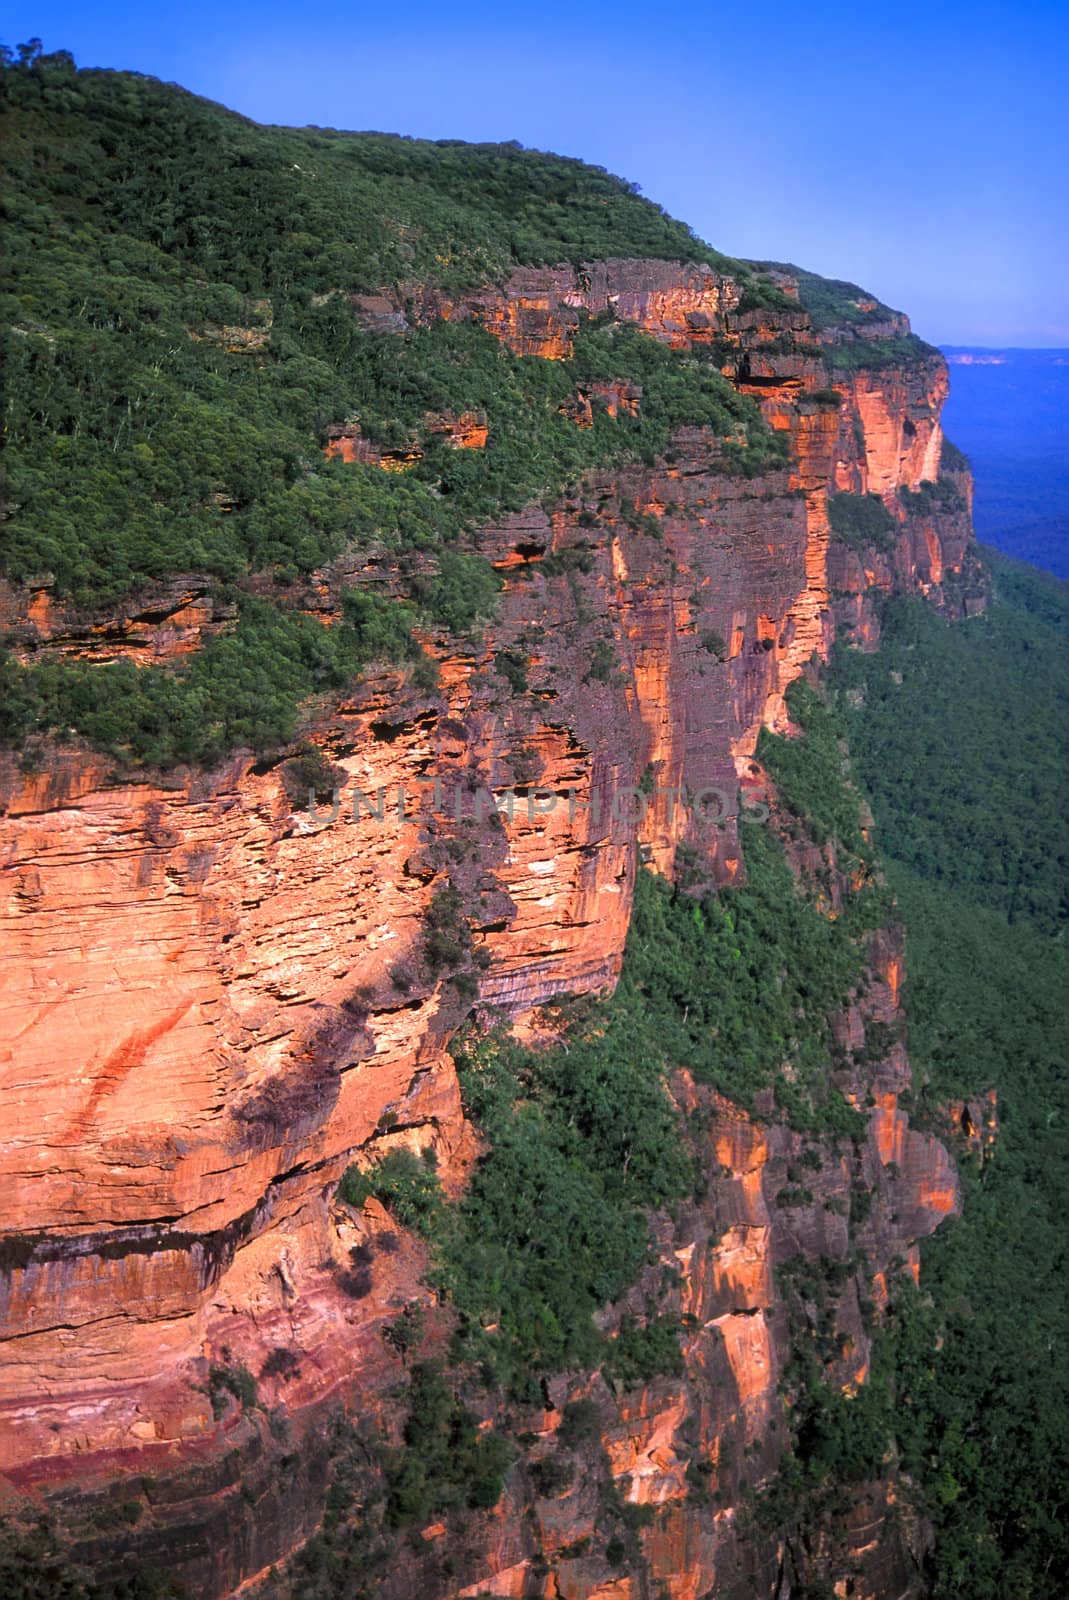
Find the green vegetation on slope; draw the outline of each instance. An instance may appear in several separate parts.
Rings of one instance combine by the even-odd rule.
[[[346,296],[393,285],[498,279],[521,259],[569,259],[552,227],[554,187],[586,259],[605,253],[708,256],[693,236],[619,181],[577,162],[501,147],[436,146],[382,136],[265,129],[169,86],[128,74],[76,72],[58,57],[0,75],[8,168],[5,322],[10,336],[6,420],[15,513],[3,560],[16,577],[51,569],[63,590],[101,600],[161,573],[193,567],[231,578],[250,568],[307,569],[355,537],[427,545],[454,538],[463,522],[520,504],[605,456],[611,432],[589,440],[557,413],[584,369],[513,360],[490,338],[470,328],[431,327],[403,338],[361,329]],[[429,410],[483,408],[492,422],[490,450],[457,454],[440,445],[411,477],[327,467],[319,452],[322,427],[357,412],[370,438],[404,444]],[[662,414],[653,380],[650,447],[674,420],[705,421],[710,390],[720,397],[713,419],[757,419],[715,371],[675,388],[674,415]],[[515,218],[531,215],[549,232],[518,242]],[[641,351],[614,375],[645,379]],[[233,331],[243,327],[262,341],[244,349]]]
[[[892,1422],[906,1468],[921,1486],[936,1528],[931,1587],[936,1600],[1000,1600],[1004,1595],[1045,1596],[1050,1575],[1069,1560],[1066,1512],[1069,1495],[1069,1381],[1064,1332],[1069,1314],[1065,1212],[1069,1200],[1066,981],[1065,949],[1061,942],[904,870],[892,876],[909,927],[907,996],[915,1070],[926,1087],[922,1104],[996,1085],[1001,1127],[995,1152],[978,1171],[972,1158],[963,1164],[964,1216],[945,1227],[923,1247],[922,1302],[894,1348],[897,1399]]]
[[[798,885],[773,830],[750,822],[745,829],[747,884],[698,901],[652,874],[640,871],[622,978],[611,999],[567,1002],[556,1010],[562,1041],[552,1047],[522,1047],[502,1031],[462,1039],[457,1055],[466,1110],[489,1144],[457,1206],[442,1203],[432,1170],[406,1154],[393,1153],[371,1171],[350,1170],[340,1192],[355,1204],[372,1192],[432,1244],[436,1280],[460,1317],[454,1357],[478,1364],[485,1380],[526,1396],[540,1376],[568,1367],[604,1365],[626,1379],[676,1368],[679,1341],[649,1307],[649,1327],[628,1327],[612,1346],[596,1330],[594,1314],[631,1285],[648,1258],[647,1210],[683,1198],[697,1180],[685,1130],[664,1088],[669,1070],[681,1066],[742,1105],[772,1092],[779,1115],[812,1132],[860,1135],[865,1122],[829,1081],[828,1060],[846,1062],[834,1042],[830,1020],[863,977],[865,933],[887,914],[878,889],[863,888],[835,918],[825,914],[820,883]],[[846,781],[830,714],[802,697],[793,706],[813,729],[808,775],[786,774],[791,746],[783,740],[783,788],[800,798],[809,782],[831,838],[840,831],[859,846],[856,796]]]
[[[624,1292],[648,1258],[646,1208],[679,1197],[690,1189],[691,1169],[663,1083],[664,1058],[641,1019],[636,1035],[634,1007],[620,1005],[577,1005],[567,1021],[563,1048],[527,1050],[502,1033],[469,1036],[458,1049],[458,1063],[467,1109],[492,1147],[473,1172],[467,1193],[455,1207],[412,1198],[421,1190],[408,1169],[396,1170],[396,1162],[346,1180],[343,1195],[370,1186],[390,1207],[417,1207],[412,1219],[433,1241],[436,1279],[460,1315],[454,1356],[478,1363],[486,1380],[538,1400],[538,1377],[571,1365],[598,1365],[606,1346],[593,1321],[595,1311]]]
[[[893,600],[885,610],[881,650],[875,656],[846,651],[839,657],[833,679],[853,757],[879,821],[879,841],[883,855],[908,866],[922,879],[1002,912],[1010,922],[1027,921],[1049,934],[1062,926],[1069,912],[1069,788],[1064,756],[1069,717],[1069,691],[1064,672],[1065,633],[1069,624],[1069,603],[1065,586],[988,551],[987,558],[996,578],[996,595],[988,613],[950,629],[919,601]]]
[[[509,1442],[492,1431],[480,1438],[475,1417],[459,1403],[437,1364],[422,1362],[413,1369],[409,1390],[409,1410],[403,1433],[403,1448],[391,1454],[387,1462],[388,1518],[395,1525],[427,1522],[434,1513],[443,1514],[458,1506],[487,1509],[496,1504],[502,1492],[504,1476],[513,1454]]]
[[[864,964],[861,934],[879,918],[876,894],[861,894],[842,917],[828,918],[815,897],[797,886],[778,839],[761,825],[744,825],[746,883],[698,903],[673,891],[662,879],[640,884],[621,989],[633,993],[642,1025],[676,1063],[738,1103],[752,1108],[760,1091],[772,1091],[781,1113],[799,1128],[857,1132],[860,1120],[828,1080],[828,1061],[835,1056],[829,1020],[861,978]],[[794,1070],[788,1078],[781,1069],[788,1060]]]
[[[933,1600],[1039,1600],[1069,1564],[1066,1505],[1069,1495],[1069,1374],[1063,1333],[1069,1316],[1065,1230],[1069,1097],[1064,926],[1067,874],[1064,748],[1066,717],[1064,669],[1069,601],[1065,584],[988,552],[997,594],[988,616],[949,626],[915,603],[890,603],[881,650],[875,656],[840,655],[831,679],[862,778],[872,797],[880,843],[908,929],[906,1003],[920,1113],[932,1115],[950,1099],[998,1088],[1000,1129],[996,1148],[979,1167],[971,1156],[963,1162],[964,1213],[924,1244],[920,1297],[903,1286],[874,1370],[873,1404],[883,1404],[883,1439],[891,1437],[936,1529],[928,1581]]]
[[[76,71],[69,57],[57,52],[11,74],[9,94],[16,112],[45,111],[45,120],[26,129],[18,119],[10,132],[29,143],[14,151],[50,163],[49,187],[75,211],[88,206],[90,228],[139,237],[169,257],[190,262],[246,294],[279,294],[304,300],[335,285],[366,292],[420,280],[456,289],[502,279],[518,263],[583,262],[615,255],[704,261],[750,276],[749,269],[712,250],[626,181],[577,160],[506,144],[473,145],[455,141],[429,142],[383,134],[265,127],[166,83],[129,72]],[[71,145],[72,127],[83,142]]]
[[[840,541],[859,551],[869,545],[886,552],[893,548],[896,529],[895,521],[880,498],[874,494],[861,495],[846,493],[839,493],[829,496],[828,511],[831,528]]]
[[[913,333],[886,333],[886,324],[901,316],[857,285],[844,280],[828,279],[786,263],[763,261],[751,263],[760,271],[779,271],[788,273],[797,280],[799,302],[806,310],[815,329],[836,338],[824,351],[824,360],[834,368],[848,370],[911,363],[938,355],[938,351]]]
[[[194,571],[225,585],[268,572],[281,606],[294,580],[345,549],[390,554],[402,570],[412,552],[447,553],[469,527],[561,492],[592,467],[634,457],[650,460],[685,422],[750,441],[725,449],[724,470],[754,474],[784,461],[783,444],[708,360],[671,353],[630,327],[588,325],[568,363],[516,358],[480,328],[442,323],[387,333],[362,327],[349,297],[359,292],[435,283],[450,288],[502,279],[519,262],[652,254],[721,260],[621,181],[574,161],[506,147],[425,144],[386,136],[262,128],[175,88],[129,74],[79,72],[60,54],[0,71],[0,116],[7,158],[3,299],[8,521],[0,568],[16,581],[48,575],[58,591],[87,607],[110,603],[172,572]],[[7,664],[5,678],[20,713],[7,717],[6,738],[73,729],[125,761],[211,760],[219,742],[138,732],[162,704],[180,725],[199,716],[228,739],[268,749],[289,737],[306,676],[271,668],[271,714],[230,716],[231,660],[225,651],[202,666],[146,669],[138,683],[119,669],[59,665],[40,678]],[[578,384],[601,376],[642,384],[641,415],[612,419],[599,407],[588,431],[562,413]],[[372,444],[414,454],[406,472],[324,459],[326,428],[355,418]],[[485,450],[453,450],[428,419],[446,410],[484,412],[491,433]],[[478,620],[455,605],[458,583],[412,585],[425,619],[457,629]],[[272,632],[293,628],[242,621],[239,654],[264,665]],[[116,742],[111,731],[132,700],[132,738]]]
[[[211,763],[238,745],[266,752],[296,736],[298,701],[344,687],[370,659],[415,663],[414,680],[429,685],[434,664],[416,647],[409,630],[412,608],[355,592],[346,603],[347,622],[329,630],[301,613],[282,611],[261,600],[243,600],[237,630],[211,642],[172,672],[142,668],[128,661],[102,666],[56,659],[26,671],[0,653],[0,740],[23,746],[23,765],[32,768],[37,757],[28,737],[44,729],[74,730],[125,766],[141,763],[165,769],[182,762]]]
[[[822,331],[837,328],[864,327],[868,324],[884,322],[898,314],[861,287],[848,281],[825,278],[790,264],[771,262],[757,262],[755,266],[787,272],[797,279],[800,301],[807,311],[814,326]]]

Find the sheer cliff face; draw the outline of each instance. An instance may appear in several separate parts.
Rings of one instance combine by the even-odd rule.
[[[240,1494],[230,1451],[254,1486],[275,1450],[261,1415],[212,1412],[207,1367],[242,1362],[257,1374],[279,1346],[301,1352],[300,1372],[264,1378],[260,1394],[310,1440],[335,1402],[377,1415],[398,1371],[379,1333],[420,1288],[420,1248],[405,1240],[363,1300],[345,1295],[342,1274],[361,1223],[331,1199],[342,1170],[362,1150],[432,1146],[454,1192],[478,1150],[460,1106],[448,1039],[469,1002],[424,959],[425,912],[448,871],[461,886],[483,1002],[504,1008],[522,1028],[542,1001],[615,982],[629,919],[636,843],[662,873],[685,842],[713,883],[738,876],[737,801],[763,782],[752,757],[761,725],[782,726],[784,689],[845,628],[868,644],[877,636],[870,590],[898,586],[949,604],[968,559],[968,516],[898,497],[938,474],[946,371],[935,355],[866,364],[863,343],[844,373],[801,311],[746,311],[731,280],[674,263],[606,261],[584,269],[526,270],[500,289],[450,303],[426,292],[354,307],[367,320],[475,317],[521,354],[565,356],[581,312],[614,312],[677,348],[716,343],[730,372],[790,441],[790,466],[750,480],[730,473],[724,440],[687,430],[658,464],[602,474],[548,512],[533,508],[473,537],[506,580],[499,617],[476,651],[444,636],[426,641],[441,663],[442,691],[423,695],[394,672],[372,677],[322,712],[315,739],[346,779],[337,820],[295,812],[278,771],[241,760],[172,785],[112,782],[99,759],[65,753],[39,775],[3,772],[0,1219],[4,1243],[0,1458],[14,1486],[74,1503],[87,1486],[153,1475],[145,1546],[182,1563],[196,1593],[223,1593],[281,1557],[316,1524],[323,1452],[307,1449],[301,1490],[284,1501]],[[775,1467],[789,1331],[772,1272],[789,1260],[847,1257],[841,1202],[860,1184],[872,1191],[870,1257],[889,1266],[956,1205],[953,1174],[942,1146],[911,1130],[898,1101],[910,1072],[900,1044],[851,1093],[871,1110],[871,1135],[855,1166],[833,1146],[803,1210],[776,1208],[795,1139],[680,1079],[672,1092],[708,1126],[709,1199],[655,1225],[661,1260],[678,1274],[664,1308],[688,1319],[686,1377],[606,1399],[608,1461],[624,1500],[675,1508],[643,1535],[644,1577],[614,1577],[600,1557],[560,1554],[583,1539],[584,1493],[524,1509],[516,1492],[479,1525],[463,1584],[422,1576],[430,1592],[640,1597],[657,1578],[674,1597],[697,1597],[731,1573],[772,1594],[779,1556],[735,1514],[739,1489]],[[77,619],[44,594],[3,596],[5,615],[44,648],[102,656],[180,654],[228,623],[194,576],[107,618]],[[856,550],[830,542],[827,500],[833,490],[880,494],[899,525],[892,551]],[[902,1555],[877,1504],[856,1538],[862,1593],[891,1597],[909,1588]],[[840,1024],[847,1034],[896,1017],[901,954],[891,932],[874,939],[870,989]],[[869,1340],[856,1293],[845,1297],[841,1383],[863,1381]],[[719,1463],[716,1507],[690,1495],[685,1466],[695,1440]],[[308,608],[330,613],[351,570],[338,565],[309,585]],[[458,421],[457,447],[480,448],[478,418]],[[683,789],[708,792],[704,817],[678,804]],[[535,1431],[551,1436],[559,1414],[549,1410]]]

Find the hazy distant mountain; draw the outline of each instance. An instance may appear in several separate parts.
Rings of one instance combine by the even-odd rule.
[[[951,368],[951,393],[943,414],[947,434],[971,457],[976,483],[974,521],[978,537],[1006,552],[1069,579],[1069,350],[993,350],[947,346],[943,349]]]

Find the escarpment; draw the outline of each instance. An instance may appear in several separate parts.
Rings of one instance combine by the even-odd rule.
[[[815,329],[787,274],[771,304],[753,306],[729,274],[672,261],[607,259],[583,267],[521,268],[502,286],[448,295],[432,284],[352,298],[352,317],[387,330],[474,320],[521,357],[564,360],[585,318],[633,324],[679,353],[704,352],[786,441],[787,455],[751,475],[739,440],[685,427],[655,459],[593,469],[555,498],[472,528],[466,541],[502,578],[498,612],[476,640],[426,631],[438,684],[384,666],[318,703],[308,736],[331,772],[313,812],[285,763],[237,754],[210,771],[116,776],[103,756],[55,745],[32,771],[4,758],[3,863],[0,1461],[14,1490],[54,1507],[80,1556],[115,1574],[141,1559],[177,1571],[192,1595],[224,1596],[283,1560],[320,1524],[332,1418],[395,1426],[399,1357],[382,1335],[408,1307],[423,1306],[430,1349],[444,1349],[452,1313],[425,1285],[426,1248],[371,1199],[357,1210],[335,1199],[345,1168],[398,1148],[434,1152],[446,1193],[459,1194],[481,1147],[462,1105],[449,1042],[465,1016],[501,1014],[530,1033],[548,1001],[610,990],[620,974],[639,861],[700,888],[743,881],[739,812],[777,799],[758,758],[761,729],[789,730],[785,692],[842,637],[875,647],[879,592],[916,592],[954,613],[984,603],[970,542],[967,468],[941,469],[945,364],[897,322]],[[804,1138],[773,1113],[746,1112],[680,1070],[668,1086],[702,1153],[702,1193],[652,1220],[654,1259],[627,1297],[606,1312],[609,1333],[655,1308],[681,1329],[682,1370],[631,1384],[593,1373],[551,1377],[541,1409],[510,1418],[532,1445],[495,1509],[474,1513],[460,1549],[451,1527],[430,1523],[399,1549],[381,1594],[619,1597],[777,1594],[793,1561],[884,1600],[912,1592],[911,1531],[893,1512],[890,1480],[866,1490],[839,1546],[792,1553],[747,1510],[750,1492],[775,1474],[787,1441],[782,1393],[796,1338],[783,1277],[832,1262],[842,1283],[831,1317],[832,1379],[843,1390],[865,1383],[871,1334],[895,1268],[957,1203],[953,1167],[939,1142],[912,1129],[900,1098],[910,1083],[899,1008],[900,933],[872,931],[865,982],[834,1021],[848,1059],[840,1092],[867,1120],[863,1139]],[[226,634],[232,613],[203,577],[189,573],[102,612],[75,608],[44,583],[4,590],[2,623],[19,658],[169,659]],[[300,610],[336,621],[347,584],[403,592],[389,559],[346,554],[292,586]],[[570,1403],[597,1406],[589,1463],[558,1494],[538,1493]],[[832,910],[856,889],[833,850],[798,838],[789,849],[799,876],[819,870]],[[635,384],[607,382],[577,394],[573,423],[642,408]],[[485,448],[486,420],[460,411],[433,423],[458,451]],[[323,442],[339,463],[376,464],[354,425]],[[138,1504],[137,1526],[109,1535],[92,1515],[112,1498]],[[352,1251],[389,1236],[363,1293],[351,1293]],[[255,1373],[261,1409],[245,1404],[218,1374]],[[642,1510],[606,1535],[606,1503]]]

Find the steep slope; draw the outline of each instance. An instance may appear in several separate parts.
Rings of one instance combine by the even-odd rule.
[[[895,1390],[909,1396],[908,1425],[897,1424],[907,1470],[923,1488],[936,1528],[928,1582],[934,1596],[992,1597],[1043,1587],[1043,1573],[1064,1569],[1069,1453],[1064,1425],[1069,1369],[1059,1331],[1067,1315],[1064,1215],[1067,1194],[1065,1061],[1069,1052],[1065,939],[1069,863],[1065,753],[1069,708],[1064,672],[1069,596],[1065,583],[986,551],[995,586],[989,614],[961,628],[933,627],[926,609],[898,600],[889,607],[880,655],[837,660],[830,680],[872,801],[888,872],[909,931],[905,986],[918,1113],[930,1126],[950,1128],[963,1155],[964,1217],[924,1246],[922,1279],[927,1292],[895,1342]]]
[[[898,317],[831,286],[810,316],[806,280],[728,263],[602,173],[528,153],[257,128],[161,85],[44,62],[7,75],[20,218],[33,244],[14,317],[14,535],[7,549],[4,775],[4,1344],[0,1412],[8,1483],[56,1508],[64,1534],[106,1582],[145,1564],[178,1573],[191,1594],[225,1594],[286,1556],[320,1521],[331,1429],[345,1410],[361,1419],[358,1442],[335,1453],[334,1514],[384,1480],[370,1432],[398,1441],[417,1410],[395,1394],[409,1354],[441,1355],[455,1326],[496,1328],[470,1269],[428,1289],[426,1251],[389,1191],[335,1198],[345,1169],[427,1150],[448,1197],[479,1193],[508,1137],[461,1099],[450,1043],[461,1023],[507,1020],[533,1042],[571,1035],[547,1003],[611,990],[620,976],[635,894],[636,854],[693,894],[751,895],[753,972],[773,922],[802,920],[791,960],[834,938],[834,982],[814,973],[782,1035],[762,1030],[759,983],[738,1046],[711,1056],[671,994],[646,1075],[658,1106],[685,1119],[694,1198],[606,1166],[598,1192],[653,1218],[653,1266],[631,1249],[576,1273],[618,1355],[516,1333],[539,1403],[467,1353],[453,1380],[492,1435],[535,1436],[533,1462],[474,1474],[466,1518],[443,1491],[408,1496],[419,1560],[382,1534],[371,1593],[624,1595],[781,1592],[785,1572],[854,1581],[878,1597],[910,1593],[917,1533],[886,1514],[895,1486],[869,1453],[846,1517],[817,1506],[803,1532],[743,1514],[748,1493],[772,1479],[790,1436],[781,1396],[853,1390],[869,1365],[863,1298],[879,1312],[902,1260],[957,1202],[947,1152],[902,1109],[910,1073],[899,1031],[900,940],[864,841],[792,807],[789,764],[765,795],[790,685],[841,636],[875,644],[880,593],[917,593],[955,616],[984,605],[969,537],[967,467],[941,464],[945,366]],[[582,1440],[591,1465],[562,1509],[535,1468],[578,1402],[594,1400]],[[671,898],[660,930],[647,886],[638,923],[655,943],[716,926],[718,899]],[[788,853],[778,872],[756,834],[742,862],[739,787],[746,805],[771,805]],[[798,1376],[799,1317],[810,1319],[821,1378]],[[652,1017],[652,978],[636,955],[623,988]],[[594,1135],[564,1162],[585,1171],[608,1159]],[[458,1430],[429,1376],[413,1392]],[[89,290],[74,246],[110,265]],[[816,724],[803,742],[836,766]]]

